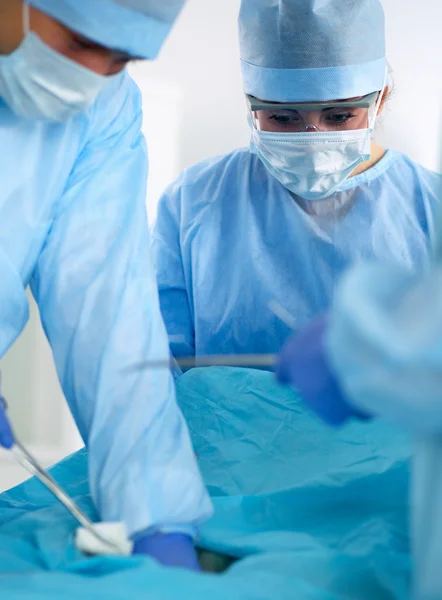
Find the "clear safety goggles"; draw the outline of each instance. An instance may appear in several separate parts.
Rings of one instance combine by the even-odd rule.
[[[379,106],[379,92],[375,92],[358,99],[333,102],[309,103],[279,103],[263,102],[250,95],[246,95],[248,107],[254,127],[258,130],[282,133],[307,132],[326,132],[365,129],[372,124]]]

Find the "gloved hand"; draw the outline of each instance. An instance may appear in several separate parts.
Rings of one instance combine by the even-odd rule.
[[[299,391],[304,401],[318,416],[329,424],[335,426],[339,426],[352,417],[364,420],[371,418],[350,405],[345,398],[338,381],[333,374],[326,355],[324,344],[328,326],[328,318],[326,314],[314,320],[307,328],[289,339],[279,355],[276,372],[277,378],[281,383],[287,384]]]
[[[135,542],[133,552],[135,554],[146,554],[159,561],[162,565],[170,567],[181,567],[196,571],[201,570],[195,550],[193,541],[191,537],[187,535],[179,533],[156,533],[154,534],[146,535]]]
[[[7,404],[5,400],[0,393],[0,446],[10,449],[14,445],[15,441],[11,426],[7,417],[6,412],[7,408]]]

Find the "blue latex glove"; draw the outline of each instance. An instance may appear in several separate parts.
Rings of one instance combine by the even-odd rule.
[[[192,570],[197,571],[201,570],[195,550],[193,541],[191,537],[184,534],[176,533],[156,533],[154,534],[146,535],[135,542],[133,552],[135,554],[145,554],[150,556],[165,566],[186,568]]]
[[[329,318],[325,315],[316,319],[305,329],[288,340],[278,358],[276,376],[281,383],[287,384],[299,391],[306,404],[323,420],[332,426],[339,426],[352,417],[364,420],[370,417],[350,405],[346,400],[338,382],[331,370],[325,350],[324,343]]]
[[[14,445],[15,441],[11,426],[7,417],[6,412],[7,408],[7,404],[5,400],[0,393],[0,446],[10,449]]]

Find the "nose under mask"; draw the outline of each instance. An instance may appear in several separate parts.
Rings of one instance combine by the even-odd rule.
[[[371,137],[371,129],[365,129],[354,131],[321,133],[294,133],[280,134],[271,132],[259,131],[252,126],[251,152],[257,154],[269,172],[288,189],[293,193],[307,200],[317,200],[326,198],[335,192],[360,163],[370,159]]]
[[[384,86],[378,97],[373,117],[367,128],[337,132],[310,131],[291,133],[278,133],[259,130],[255,127],[252,117],[248,117],[252,133],[250,150],[259,157],[270,174],[295,195],[311,201],[324,199],[332,195],[353,172],[359,164],[370,159],[371,153],[371,138],[387,79],[386,75]]]

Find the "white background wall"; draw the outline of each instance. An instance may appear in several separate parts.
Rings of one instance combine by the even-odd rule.
[[[387,52],[395,85],[395,93],[381,123],[378,140],[387,146],[406,152],[410,157],[431,169],[440,170],[440,149],[442,145],[442,3],[438,0],[383,0],[387,22]]]
[[[189,0],[180,20],[157,62],[135,64],[131,70],[144,95],[145,131],[149,141],[151,172],[148,194],[148,207],[151,218],[155,217],[156,203],[164,187],[185,167],[197,161],[248,143],[248,131],[245,106],[241,86],[236,25],[239,0]],[[437,169],[440,163],[438,153],[441,136],[442,72],[442,3],[437,0],[384,0],[387,20],[388,54],[393,73],[396,91],[379,125],[377,137],[381,143],[406,152],[414,159],[430,168]],[[57,382],[48,346],[39,326],[36,308],[32,306],[30,322],[21,338],[1,363],[5,394],[9,400],[11,417],[18,434],[34,447],[45,462],[55,460],[79,446],[80,440],[70,419]],[[0,488],[21,479],[22,473],[10,468],[4,456],[0,463]]]

